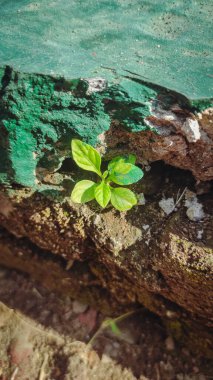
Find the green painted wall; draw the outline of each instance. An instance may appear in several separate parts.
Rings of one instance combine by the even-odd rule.
[[[27,186],[36,186],[36,171],[40,163],[51,170],[58,167],[63,153],[65,158],[68,153],[70,141],[74,135],[95,146],[100,134],[109,129],[112,120],[118,120],[133,133],[145,129],[144,118],[150,114],[153,99],[156,103],[159,92],[170,101],[170,89],[174,90],[177,102],[184,102],[187,107],[194,107],[198,110],[206,108],[210,105],[212,92],[212,51],[211,10],[213,2],[207,1],[179,0],[175,1],[141,0],[42,0],[38,1],[20,0],[0,0],[0,182],[5,183],[13,182]],[[96,86],[92,83],[96,77]]]
[[[0,180],[3,184],[6,180],[28,186],[35,186],[35,173],[38,163],[42,158],[44,166],[55,169],[60,162],[60,156],[58,152],[64,152],[64,158],[70,151],[70,142],[72,137],[76,136],[93,145],[97,142],[98,135],[109,129],[112,118],[118,120],[127,128],[133,131],[138,131],[147,129],[143,122],[144,117],[150,114],[150,102],[157,97],[157,91],[145,85],[126,79],[121,80],[119,84],[106,87],[103,91],[87,94],[89,86],[85,80],[69,80],[43,75],[19,73],[8,67],[1,71],[0,108]]]
[[[116,82],[116,78],[125,75],[131,75],[167,87],[185,95],[191,99],[207,98],[212,96],[213,76],[212,66],[213,58],[213,39],[212,24],[213,4],[211,0],[113,0],[0,0],[0,66],[7,64],[14,67],[17,71],[58,75],[62,75],[67,78],[92,77],[100,76]]]

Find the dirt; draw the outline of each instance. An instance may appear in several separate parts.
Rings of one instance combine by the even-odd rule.
[[[167,325],[171,335],[193,350],[209,357],[212,355],[211,332],[212,322],[212,281],[213,265],[212,242],[212,200],[209,190],[199,188],[199,195],[196,195],[196,184],[190,173],[166,166],[162,163],[152,164],[151,170],[145,174],[141,184],[136,184],[134,190],[138,193],[145,193],[146,205],[134,207],[130,212],[120,214],[111,208],[101,211],[94,203],[78,206],[70,204],[64,193],[60,194],[54,190],[45,193],[32,191],[26,188],[1,188],[0,205],[0,224],[5,227],[0,232],[0,264],[24,272],[41,285],[60,296],[81,299],[104,313],[119,314],[142,305],[161,317]],[[197,221],[187,218],[186,194],[191,192],[202,209],[204,217]],[[161,207],[162,200],[167,201],[173,199],[174,203],[182,195],[181,201],[169,215]]]
[[[108,316],[91,307],[69,297],[63,299],[58,297],[22,273],[0,267],[0,301],[6,305],[0,304],[1,311],[0,316],[0,380],[25,380],[61,380],[65,379],[93,380],[110,379],[117,380],[121,379],[130,380],[138,379],[159,380],[206,380],[211,378],[210,362],[197,356],[183,345],[178,344],[167,332],[160,319],[143,307],[117,324],[119,331],[118,335],[112,332],[110,328],[99,328]],[[99,331],[91,346],[89,342],[97,331]]]

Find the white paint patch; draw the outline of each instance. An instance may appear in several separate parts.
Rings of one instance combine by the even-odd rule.
[[[205,213],[204,213],[202,204],[198,202],[198,201],[197,197],[195,193],[190,191],[187,191],[185,195],[185,206],[187,209],[186,213],[188,217],[191,221],[199,221],[205,217]]]
[[[103,78],[99,77],[97,78],[88,78],[82,79],[88,83],[88,88],[86,94],[89,95],[95,92],[99,92],[104,91],[107,87],[107,81]]]
[[[199,140],[200,140],[201,136],[200,127],[197,120],[196,120],[188,118],[186,120],[181,127],[181,130],[185,136],[188,141],[189,142],[193,142],[193,143]]]
[[[160,208],[168,215],[174,211],[175,207],[175,202],[173,197],[169,198],[166,199],[164,197],[159,203]]]

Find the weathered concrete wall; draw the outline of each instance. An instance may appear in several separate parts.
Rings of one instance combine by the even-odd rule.
[[[143,163],[161,160],[178,167],[191,170],[198,180],[209,180],[213,178],[213,162],[211,125],[212,115],[211,109],[198,113],[188,100],[165,89],[134,81],[130,79],[122,79],[119,84],[107,86],[106,82],[80,80],[70,81],[63,79],[40,75],[18,73],[7,67],[1,71],[2,76],[0,98],[0,130],[1,134],[0,145],[1,160],[0,165],[0,183],[15,183],[26,186],[34,186],[39,185],[44,181],[45,175],[57,171],[65,158],[70,157],[70,142],[72,137],[76,136],[93,145],[98,145],[103,154],[111,155],[119,152],[130,151],[137,154],[138,162]],[[199,107],[205,107],[205,102],[200,101]]]
[[[212,77],[210,70],[210,5],[199,0],[189,5],[181,0],[174,6],[169,0],[164,6],[157,0],[134,6],[129,1],[83,2],[65,0],[62,8],[60,0],[39,2],[25,0],[17,2],[0,1],[0,17],[1,21],[0,42],[1,55],[0,60],[0,225],[14,235],[13,239],[6,232],[2,233],[0,243],[0,263],[25,271],[49,287],[63,294],[84,289],[91,302],[94,298],[100,307],[107,306],[102,295],[127,308],[139,303],[162,316],[178,337],[188,335],[188,340],[195,342],[198,336],[202,337],[202,350],[209,353],[212,306],[212,203],[210,191],[213,174],[212,94],[210,84]],[[137,206],[130,212],[120,214],[111,209],[101,210],[93,203],[79,207],[70,203],[69,195],[73,186],[84,174],[76,168],[70,157],[70,140],[75,136],[97,147],[105,160],[121,153],[136,153],[138,163],[147,172],[143,180],[132,188],[139,194],[145,193],[146,204]],[[76,278],[71,268],[77,264],[80,276]],[[164,163],[189,171],[170,170]]]
[[[16,251],[2,237],[0,259],[2,264],[26,271],[49,287],[62,294],[85,293],[90,300],[94,298],[96,305],[107,306],[101,291],[107,291],[106,298],[111,299],[111,306],[118,304],[129,307],[139,303],[144,305],[164,318],[171,327],[178,326],[178,336],[184,336],[183,332],[187,325],[190,341],[200,343],[198,337],[202,337],[202,349],[207,353],[209,349],[209,335],[212,324],[213,292],[212,280],[213,264],[212,241],[212,201],[209,194],[202,195],[198,202],[203,210],[200,216],[189,213],[188,197],[195,196],[188,189],[173,211],[168,214],[162,210],[162,200],[179,197],[186,186],[192,189],[194,185],[192,177],[180,172],[156,165],[134,189],[137,193],[145,192],[146,205],[136,207],[127,213],[118,213],[110,208],[102,211],[93,203],[79,207],[71,203],[69,199],[71,184],[60,195],[60,188],[38,192],[25,188],[1,188],[0,217],[0,224],[17,237],[25,237],[41,249],[35,247],[30,249],[32,253],[20,242]],[[48,257],[42,249],[48,251]],[[79,268],[75,272],[75,265]]]
[[[156,97],[157,92],[145,85],[126,80],[118,86],[112,86],[108,89],[105,81],[99,89],[99,81],[92,84],[88,81],[78,79],[68,81],[62,78],[56,79],[48,76],[29,74],[22,74],[15,72],[7,67],[2,73],[2,81],[0,107],[1,139],[0,143],[1,155],[0,178],[2,182],[6,180],[29,186],[36,186],[36,170],[42,167],[50,172],[55,171],[66,157],[70,157],[70,142],[72,137],[77,136],[93,145],[97,142],[100,135],[110,128],[111,118],[109,114],[113,113],[115,118],[131,130],[143,130],[149,128],[144,122],[144,118],[150,114],[150,101]]]
[[[183,0],[174,5],[169,1],[163,4],[156,0],[142,4],[138,1],[133,5],[127,0],[87,1],[64,0],[62,7],[59,0],[54,1],[46,0],[40,2],[26,0],[17,2],[0,1],[0,19],[1,23],[0,42],[0,182],[7,183],[13,182],[26,186],[35,186],[44,175],[42,169],[53,172],[58,168],[65,157],[69,157],[70,138],[76,135],[92,144],[102,143],[102,151],[111,144],[105,141],[105,132],[110,130],[112,124],[117,126],[113,130],[113,138],[126,149],[137,151],[139,161],[148,160],[163,160],[168,163],[182,168],[191,170],[198,180],[208,180],[213,178],[211,167],[213,159],[211,154],[212,144],[211,122],[212,114],[210,110],[206,111],[205,117],[198,112],[209,109],[212,104],[211,41],[211,4],[196,1],[189,5]],[[129,132],[138,132],[157,128],[159,135],[147,135],[141,134],[129,135],[119,133],[118,122]],[[129,147],[126,140],[130,141]]]

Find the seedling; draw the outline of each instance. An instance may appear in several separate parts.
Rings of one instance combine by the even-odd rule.
[[[71,196],[71,200],[76,203],[85,203],[95,199],[102,208],[105,208],[110,202],[118,211],[127,211],[137,204],[137,199],[135,194],[129,189],[121,187],[114,187],[113,183],[123,186],[129,185],[139,181],[143,176],[143,172],[139,167],[135,166],[136,157],[132,154],[114,157],[108,164],[108,169],[102,173],[101,168],[101,157],[97,150],[91,146],[77,139],[73,139],[71,143],[72,156],[77,165],[82,169],[94,172],[99,176],[100,180],[96,183],[90,180],[83,180],[78,182],[73,189]]]
[[[97,337],[101,334],[103,330],[107,329],[105,328],[110,328],[113,334],[114,334],[121,337],[122,333],[118,326],[116,325],[120,322],[126,319],[130,316],[134,314],[140,310],[134,310],[136,311],[131,311],[114,318],[105,319],[102,323],[98,329],[92,337],[87,344],[88,346],[92,346]]]

